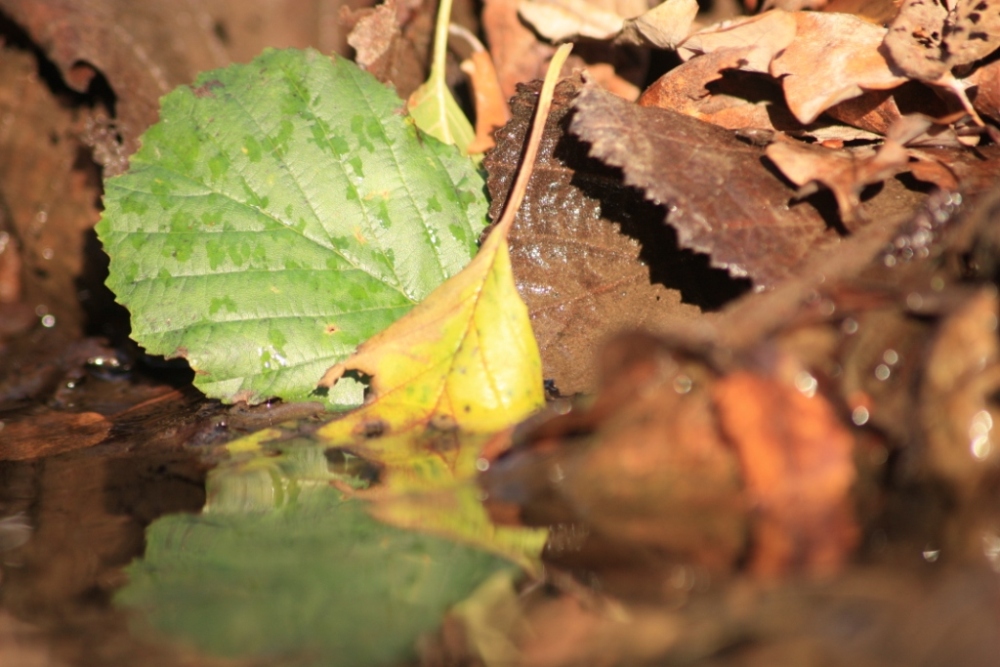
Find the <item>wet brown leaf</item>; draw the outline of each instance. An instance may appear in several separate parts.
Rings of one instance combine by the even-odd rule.
[[[794,272],[809,252],[836,242],[837,235],[828,228],[816,210],[807,205],[788,206],[793,193],[762,164],[763,149],[740,141],[725,130],[669,110],[639,107],[594,88],[585,88],[577,99],[570,131],[591,144],[590,154],[624,170],[625,183],[643,189],[649,199],[669,206],[668,223],[677,229],[681,246],[710,254],[714,266],[728,269],[732,275],[750,277],[757,285],[771,286]]]
[[[706,271],[706,259],[678,250],[671,230],[659,224],[664,211],[646,202],[638,191],[623,186],[616,171],[587,156],[587,146],[565,130],[571,119],[570,105],[581,84],[565,82],[559,85],[533,176],[510,238],[512,263],[520,294],[527,304],[542,354],[545,378],[554,379],[560,391],[567,394],[594,388],[595,371],[592,360],[601,342],[621,329],[637,327],[664,331],[678,321],[697,317],[700,309],[684,301],[716,305],[738,293],[742,286],[732,284],[721,272]],[[516,169],[535,96],[534,89],[525,88],[513,99],[513,121],[497,132],[498,147],[484,160],[492,202],[491,216],[499,215]]]
[[[859,536],[850,491],[855,479],[854,440],[830,405],[821,395],[805,392],[776,380],[742,371],[723,377],[714,384],[712,391],[722,430],[733,444],[742,464],[742,474],[750,505],[754,508],[753,545],[749,568],[755,574],[773,577],[797,570],[813,574],[830,574],[841,569],[854,552]]]
[[[2,439],[0,446],[0,460],[14,461],[44,458],[70,451],[95,445],[103,441],[110,433],[111,423],[103,416],[94,412],[74,413],[48,412],[35,417],[21,420],[0,422],[0,435]]]

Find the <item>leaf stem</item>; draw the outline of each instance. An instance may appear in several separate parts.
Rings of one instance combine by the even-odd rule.
[[[453,0],[440,0],[436,20],[430,77],[439,76],[443,77],[446,64],[446,59],[450,18],[452,10]]]

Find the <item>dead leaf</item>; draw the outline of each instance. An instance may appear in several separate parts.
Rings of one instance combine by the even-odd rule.
[[[893,88],[905,82],[907,77],[899,75],[890,65],[879,50],[885,35],[885,29],[851,14],[800,12],[793,15],[796,23],[795,39],[771,61],[769,71],[772,76],[780,78],[788,106],[799,121],[806,124],[815,120],[822,112],[840,102],[860,95],[867,90],[883,90]]]
[[[121,173],[127,167],[127,157],[137,148],[139,135],[158,118],[159,98],[178,84],[191,82],[199,71],[225,66],[229,59],[219,39],[212,31],[212,21],[204,9],[193,5],[180,12],[176,2],[164,0],[143,3],[141,9],[126,0],[84,0],[71,2],[64,0],[2,0],[0,8],[29,34],[58,68],[69,88],[77,92],[100,91],[106,85],[113,91],[114,118],[102,121],[113,126],[110,131],[91,134],[107,176]]]
[[[473,50],[469,57],[461,63],[460,68],[468,75],[474,93],[475,115],[475,138],[468,148],[468,154],[481,154],[495,146],[494,131],[509,121],[510,113],[507,101],[502,92],[492,58],[479,41],[470,32],[451,25],[452,34],[461,33],[472,46]]]
[[[666,0],[646,12],[634,18],[627,19],[624,23],[622,31],[618,38],[620,42],[673,50],[690,34],[694,20],[698,12],[698,4],[693,0]]]
[[[975,70],[965,81],[971,88],[975,88],[976,92],[972,102],[976,110],[981,114],[995,121],[1000,121],[1000,61],[995,61]]]
[[[48,412],[35,417],[14,421],[0,421],[0,460],[19,461],[45,458],[66,452],[95,445],[103,441],[109,434],[112,424],[100,414],[91,412],[77,413]]]
[[[792,43],[796,35],[797,25],[794,14],[782,11],[769,11],[758,15],[725,21],[708,27],[695,33],[682,42],[677,50],[679,56],[686,61],[697,56],[715,52],[724,49],[746,49],[741,70],[769,74],[772,59]]]
[[[355,50],[357,64],[383,82],[392,84],[403,99],[407,99],[425,81],[428,69],[434,24],[433,6],[421,0],[387,0],[372,9],[364,9],[354,12],[342,8],[342,20],[353,26],[346,40]]]
[[[788,206],[792,192],[762,165],[763,149],[742,142],[723,129],[668,110],[640,107],[588,86],[581,93],[574,104],[576,111],[570,126],[572,132],[592,145],[591,154],[612,166],[623,168],[626,184],[643,189],[648,198],[668,206],[667,222],[677,229],[680,246],[709,254],[714,266],[728,269],[732,275],[750,277],[758,286],[771,286],[793,273],[808,253],[837,242],[837,234],[828,228],[816,210],[807,205]]]
[[[692,303],[714,308],[746,287],[729,281],[722,272],[708,270],[705,258],[677,250],[673,230],[658,224],[664,211],[644,200],[641,193],[620,184],[618,173],[587,155],[587,146],[565,130],[571,118],[571,103],[581,86],[579,79],[559,84],[533,177],[510,237],[512,265],[520,294],[528,306],[543,359],[544,374],[565,394],[594,390],[596,375],[592,360],[603,341],[621,329],[634,327],[664,332],[678,321],[696,317],[700,311]],[[493,218],[498,216],[516,170],[538,86],[522,88],[512,101],[513,121],[497,132],[498,147],[485,158]]]
[[[544,74],[546,64],[554,52],[556,47],[540,42],[533,31],[520,21],[517,10],[518,0],[484,0],[482,15],[483,28],[504,96],[510,98],[515,94],[517,84],[541,78]]]
[[[850,492],[855,478],[853,457],[854,440],[830,405],[821,395],[786,385],[782,382],[743,371],[726,376],[715,383],[712,391],[722,430],[733,444],[741,462],[743,478],[755,518],[753,525],[753,547],[749,568],[755,574],[772,577],[796,570],[814,574],[828,575],[842,568],[854,551],[859,538]]]
[[[587,0],[521,0],[518,4],[518,14],[542,35],[553,42],[561,42],[577,37],[583,37],[601,40],[611,39],[621,31],[625,17]]]
[[[820,183],[831,189],[836,198],[842,221],[850,228],[855,227],[861,192],[866,186],[882,181],[905,169],[909,162],[909,153],[900,143],[888,140],[876,150],[869,147],[834,149],[792,141],[781,141],[770,144],[766,150],[767,157],[777,166],[786,177],[800,187],[800,193],[811,194],[808,185]]]
[[[954,68],[970,64],[989,55],[1000,46],[1000,8],[991,0],[905,0],[891,25],[885,39],[885,46],[895,64],[908,75],[916,79],[929,82],[937,81],[950,74]]]

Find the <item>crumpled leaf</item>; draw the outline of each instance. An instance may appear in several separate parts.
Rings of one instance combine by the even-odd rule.
[[[421,130],[445,143],[457,146],[462,153],[466,153],[475,136],[471,123],[458,105],[447,84],[445,77],[448,31],[451,16],[452,0],[441,0],[437,10],[430,74],[428,80],[410,95],[407,102],[408,112]]]
[[[110,286],[132,313],[133,337],[152,353],[186,357],[198,373],[194,384],[214,397],[255,402],[271,396],[308,400],[325,368],[347,357],[359,343],[389,325],[470,260],[484,215],[480,178],[469,161],[433,139],[422,137],[398,111],[401,103],[394,93],[341,57],[332,60],[313,51],[269,51],[252,63],[203,74],[194,87],[182,87],[164,99],[163,121],[148,132],[129,174],[107,181],[104,216],[97,230],[111,258]],[[358,383],[330,395],[333,402],[359,403]]]
[[[592,146],[591,153],[610,165],[623,168],[625,183],[643,189],[647,198],[668,206],[667,222],[677,229],[680,246],[710,254],[714,267],[727,268],[732,275],[750,277],[757,285],[770,286],[794,272],[808,253],[837,243],[836,233],[828,228],[816,210],[806,205],[788,206],[791,192],[760,162],[764,149],[741,142],[725,130],[669,110],[636,106],[590,86],[582,91],[574,104],[576,111],[569,129]]]
[[[894,63],[908,75],[916,79],[931,82],[941,79],[955,68],[973,63],[987,56],[1000,47],[1000,7],[990,0],[905,0],[889,27],[885,40],[885,46]]]
[[[861,95],[864,91],[890,89],[908,80],[892,69],[880,50],[886,30],[851,14],[771,11],[756,16],[722,23],[694,34],[681,44],[679,52],[685,59],[722,49],[739,48],[748,49],[741,70],[764,73],[780,79],[788,107],[801,123],[810,124],[825,110],[840,102]]]
[[[800,193],[809,194],[808,185],[820,183],[831,189],[837,201],[842,222],[853,227],[859,205],[861,192],[868,185],[882,181],[905,169],[909,162],[909,153],[901,144],[890,139],[877,149],[866,147],[834,149],[791,141],[781,141],[770,144],[766,150],[767,157],[779,168],[784,175],[801,188]]]
[[[662,49],[675,49],[688,35],[698,11],[698,3],[693,0],[666,0],[646,12],[634,18],[625,20],[619,40],[628,43],[651,46]]]
[[[572,116],[571,104],[582,84],[578,77],[559,83],[534,172],[510,236],[511,259],[518,290],[527,305],[541,353],[545,378],[554,380],[557,389],[564,394],[592,391],[596,386],[596,369],[592,361],[605,339],[627,326],[661,332],[699,315],[699,307],[716,308],[747,286],[728,279],[723,272],[707,269],[707,258],[679,250],[672,229],[658,224],[665,211],[645,200],[640,192],[621,183],[618,173],[587,154],[588,145],[566,130]],[[498,219],[517,170],[538,86],[522,86],[512,101],[513,121],[497,132],[498,147],[484,159],[491,200],[491,217]]]
[[[536,113],[537,119],[528,143],[523,169],[511,193],[511,208],[494,228],[468,267],[433,291],[414,310],[362,345],[349,359],[328,369],[320,384],[332,387],[349,369],[371,376],[370,394],[364,407],[321,428],[317,434],[331,442],[349,442],[356,434],[370,432],[375,424],[379,434],[394,434],[420,426],[448,429],[457,428],[467,433],[491,433],[503,429],[544,405],[540,359],[525,305],[518,296],[511,271],[507,236],[531,172],[559,70],[572,45],[563,45],[550,65]]]
[[[368,8],[352,12],[345,6],[341,9],[341,20],[349,25],[353,24],[347,39],[348,44],[355,49],[355,62],[382,82],[392,84],[402,98],[407,99],[425,80],[434,24],[432,12],[422,10],[423,0],[387,0],[373,8]]]

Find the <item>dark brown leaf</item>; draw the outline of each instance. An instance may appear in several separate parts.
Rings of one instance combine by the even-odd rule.
[[[759,286],[769,287],[795,272],[808,253],[837,244],[837,234],[827,226],[817,211],[809,205],[788,205],[794,193],[762,164],[763,149],[745,144],[725,130],[669,110],[640,107],[588,86],[577,97],[571,131],[592,145],[590,153],[610,165],[623,168],[625,183],[645,190],[647,198],[670,207],[667,222],[676,228],[681,246],[710,254],[713,265],[728,269],[734,276],[748,276]]]
[[[698,316],[700,309],[684,301],[716,306],[742,289],[720,272],[707,270],[705,258],[677,250],[672,230],[660,224],[664,210],[647,202],[637,190],[623,186],[618,172],[587,156],[587,146],[565,130],[571,118],[570,105],[580,83],[566,81],[559,85],[532,179],[510,237],[511,258],[518,287],[529,308],[542,355],[545,377],[553,379],[563,393],[593,390],[595,376],[592,360],[601,342],[621,329],[666,330],[678,322]],[[492,203],[491,216],[496,219],[504,203],[518,163],[535,96],[534,89],[524,88],[512,101],[513,120],[496,133],[498,144],[485,160]]]

